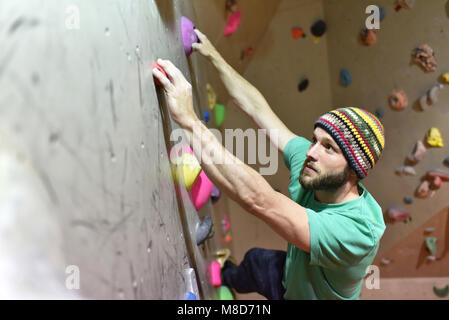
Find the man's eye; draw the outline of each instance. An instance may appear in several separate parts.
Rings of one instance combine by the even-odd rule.
[[[334,149],[330,144],[329,146],[328,144],[327,149],[330,150],[334,151]]]

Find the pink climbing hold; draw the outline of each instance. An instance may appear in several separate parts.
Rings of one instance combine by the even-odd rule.
[[[241,19],[241,11],[237,11],[230,16],[227,23],[224,33],[225,36],[229,35],[233,33],[238,29]]]
[[[392,222],[397,222],[407,220],[410,218],[410,214],[402,208],[398,207],[390,207],[387,211],[387,213],[389,217]]]
[[[424,144],[421,140],[418,140],[415,145],[413,152],[408,155],[407,159],[412,165],[418,164],[417,163],[423,159],[427,149],[426,148]]]
[[[216,288],[220,286],[221,286],[221,266],[219,262],[217,261],[212,261],[209,266],[209,269],[210,283]]]
[[[449,182],[449,172],[444,170],[438,169],[433,169],[435,170],[431,170],[426,173],[426,178],[431,181],[432,180],[436,177],[438,177],[444,182]]]
[[[434,197],[435,191],[430,190],[430,182],[427,180],[425,180],[421,182],[421,183],[418,187],[415,192],[415,196],[422,199]]]
[[[213,185],[211,181],[207,176],[203,170],[195,182],[192,188],[191,192],[194,204],[196,210],[200,210],[210,197],[212,191]]]
[[[181,18],[181,28],[183,44],[185,52],[185,54],[189,57],[192,52],[192,44],[198,42],[198,38],[195,32],[194,31],[195,27],[192,21],[187,18],[183,16]]]

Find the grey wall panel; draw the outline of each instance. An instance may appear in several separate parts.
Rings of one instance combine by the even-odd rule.
[[[0,85],[0,125],[24,145],[24,155],[30,162],[50,200],[54,216],[63,238],[62,244],[45,251],[60,250],[67,265],[76,265],[80,267],[81,294],[87,298],[164,299],[183,298],[186,288],[182,271],[191,266],[195,267],[203,298],[211,298],[213,292],[207,281],[206,269],[215,247],[213,240],[201,249],[193,243],[195,227],[201,215],[213,215],[210,203],[198,214],[191,203],[187,192],[173,184],[168,158],[169,133],[178,126],[169,119],[161,92],[155,90],[149,66],[158,56],[172,60],[190,80],[189,70],[193,69],[183,52],[179,27],[180,16],[193,14],[189,3],[180,1],[160,1],[98,0],[48,1],[1,1],[0,6]],[[79,28],[72,28],[77,21],[71,18],[79,11]],[[47,228],[36,223],[36,228]]]

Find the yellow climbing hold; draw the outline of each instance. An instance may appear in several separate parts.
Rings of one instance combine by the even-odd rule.
[[[442,76],[442,80],[443,78],[444,82],[449,83],[449,72],[446,73],[445,72]]]
[[[210,84],[206,84],[206,86],[208,97],[208,101],[210,110],[213,110],[215,106],[216,102],[216,94],[213,89],[211,85]]]
[[[196,180],[201,173],[202,169],[198,161],[195,156],[189,153],[186,153],[181,156],[171,161],[174,163],[172,167],[174,179],[175,177],[175,182],[179,184],[183,182],[189,192],[192,188]],[[182,181],[180,177],[182,177]]]
[[[426,138],[428,144],[433,147],[444,147],[444,145],[440,131],[437,128],[433,127],[427,132]]]

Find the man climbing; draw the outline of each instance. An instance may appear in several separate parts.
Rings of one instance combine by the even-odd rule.
[[[200,122],[194,111],[191,86],[177,68],[169,60],[158,60],[169,78],[156,69],[152,72],[165,88],[171,116],[183,129],[206,173],[216,185],[248,212],[261,219],[288,242],[287,251],[254,248],[248,251],[239,266],[227,261],[222,272],[223,283],[241,293],[257,292],[269,299],[358,299],[367,269],[376,255],[385,226],[380,206],[360,182],[380,159],[384,146],[384,128],[374,115],[360,108],[341,108],[327,112],[314,122],[312,142],[292,133],[273,112],[261,93],[227,64],[203,33],[195,29],[200,42],[193,45],[194,50],[199,52],[215,66],[220,77],[236,105],[252,119],[259,128],[267,129],[270,140],[284,156],[285,163],[291,173],[289,186],[290,198],[274,190],[261,175],[228,152],[204,124]],[[214,163],[211,154],[220,155],[221,163]],[[195,143],[201,144],[201,151],[195,150]],[[275,129],[278,136],[272,135]]]

